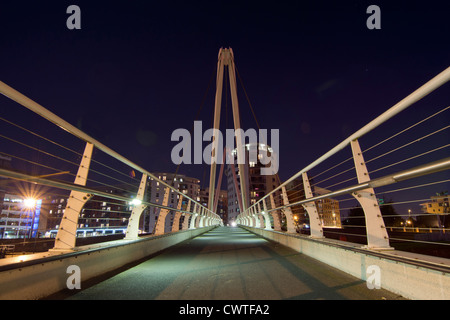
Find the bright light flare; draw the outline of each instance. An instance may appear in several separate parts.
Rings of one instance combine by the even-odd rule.
[[[133,199],[130,203],[135,206],[141,205],[142,203],[142,201],[138,199]]]
[[[231,221],[231,226],[234,227],[238,226],[237,225],[237,224],[234,220],[232,223]]]
[[[23,200],[23,204],[24,208],[29,209],[34,209],[36,206],[37,200],[33,198],[27,198]]]

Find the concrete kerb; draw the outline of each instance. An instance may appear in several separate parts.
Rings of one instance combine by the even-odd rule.
[[[172,246],[214,229],[216,225],[192,230],[184,230],[159,236],[149,236],[135,240],[113,241],[108,247],[108,243],[103,243],[97,247],[91,246],[79,247],[73,252],[61,254],[37,254],[30,256],[28,260],[20,262],[15,258],[2,259],[2,266],[0,266],[0,300],[31,300],[40,299],[61,291],[67,289],[67,283],[69,275],[68,268],[74,265],[80,268],[81,287],[85,281],[120,268],[126,265],[157,253]]]
[[[366,249],[360,244],[351,243],[332,239],[314,239],[307,236],[241,226],[247,230],[266,239],[274,241],[347,273],[366,282],[371,275],[368,271],[370,266],[376,266],[380,271],[380,287],[409,299],[424,300],[450,300],[450,259],[440,258],[433,262],[433,257],[399,251],[395,250],[386,252]]]

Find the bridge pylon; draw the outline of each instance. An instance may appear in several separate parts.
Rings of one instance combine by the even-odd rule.
[[[216,139],[220,124],[223,83],[225,68],[228,69],[234,126],[235,130],[235,136],[237,151],[238,166],[240,178],[240,186],[242,202],[242,211],[245,211],[248,207],[249,202],[248,197],[248,177],[246,177],[245,162],[245,156],[244,143],[241,130],[239,110],[239,106],[237,94],[236,73],[233,50],[230,48],[225,49],[221,48],[218,55],[215,102],[214,119],[214,132],[212,144],[209,191],[208,206],[209,210],[215,210],[215,201],[214,197],[215,193],[216,165],[218,161],[219,147],[219,139]]]

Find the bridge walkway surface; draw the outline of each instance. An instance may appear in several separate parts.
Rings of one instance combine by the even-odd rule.
[[[285,299],[304,300],[398,300],[403,298],[383,289],[369,289],[365,282],[287,247],[260,237],[242,228],[219,227],[199,236],[176,245],[144,261],[129,267],[94,283],[82,284],[82,289],[62,297],[61,293],[48,298],[58,299],[93,300],[262,300],[281,300]]]

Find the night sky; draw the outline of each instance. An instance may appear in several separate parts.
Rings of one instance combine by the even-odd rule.
[[[204,129],[212,127],[217,57],[220,47],[233,48],[237,68],[261,128],[280,129],[280,179],[287,179],[442,71],[450,65],[450,7],[446,1],[327,1],[270,1],[207,1],[203,2],[173,1],[51,1],[9,2],[0,5],[0,26],[2,33],[0,40],[0,79],[134,162],[150,171],[175,171],[176,167],[170,160],[170,151],[176,143],[170,140],[171,134],[177,128],[191,129],[198,111]],[[449,83],[416,105],[405,114],[363,141],[366,147],[449,104]],[[37,127],[36,117],[24,112],[24,108],[2,97],[0,101],[1,116],[24,126]],[[243,129],[257,128],[239,80],[238,90]],[[76,3],[81,9],[81,30],[70,30],[66,27],[67,7]],[[373,3],[381,7],[381,30],[368,30],[366,8]],[[182,165],[179,172],[205,181],[209,179],[209,168],[204,165]],[[228,111],[222,106],[222,128],[232,126],[231,100],[228,99]],[[40,127],[48,135],[51,129]],[[447,114],[441,123],[449,122]],[[448,141],[448,134],[441,139]]]

